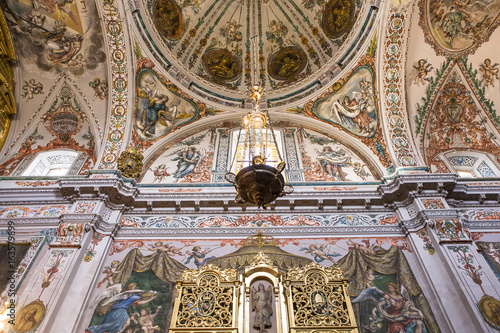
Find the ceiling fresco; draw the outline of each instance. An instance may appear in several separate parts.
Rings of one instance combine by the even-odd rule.
[[[420,3],[420,9],[421,15],[420,24],[424,30],[427,42],[431,44],[438,54],[449,55],[453,54],[474,52],[483,42],[487,41],[492,31],[497,27],[500,22],[498,18],[500,11],[500,1],[496,0],[490,1],[481,1],[475,0],[471,1],[449,0],[422,0]]]
[[[356,0],[263,0],[259,1],[239,0],[212,1],[200,0],[196,1],[186,0],[179,2],[172,0],[146,0],[138,10],[136,23],[144,41],[157,53],[155,58],[161,61],[166,68],[173,66],[187,75],[196,89],[217,95],[229,100],[239,99],[239,107],[243,107],[248,89],[255,73],[268,93],[266,97],[288,93],[296,94],[321,87],[319,77],[325,70],[330,76],[330,70],[348,65],[357,43],[366,41],[366,34],[371,31],[376,13],[375,9]],[[250,39],[257,35],[257,74],[252,63],[253,53]]]
[[[76,75],[80,75],[90,70],[95,70],[107,60],[103,47],[102,32],[94,3],[93,1],[60,1],[38,0],[7,0],[3,6],[8,21],[19,58],[23,59],[22,65],[26,67],[34,64],[39,71],[48,72],[67,70]]]

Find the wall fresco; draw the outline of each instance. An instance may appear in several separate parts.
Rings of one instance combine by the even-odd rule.
[[[140,329],[140,320],[146,320],[166,333],[171,317],[174,282],[186,268],[196,269],[211,263],[222,269],[232,268],[241,271],[250,264],[259,251],[267,255],[273,264],[281,271],[293,267],[301,267],[311,262],[315,262],[325,266],[338,265],[350,281],[350,289],[357,321],[363,332],[385,331],[392,327],[417,328],[430,332],[440,331],[424,295],[404,256],[409,255],[408,246],[404,238],[368,238],[346,239],[326,238],[280,239],[258,235],[247,239],[177,240],[118,240],[114,242],[90,304],[86,308],[86,323],[82,323],[89,332],[100,332],[104,329],[122,328],[125,333]],[[394,320],[395,315],[406,317],[404,322]],[[383,305],[387,310],[381,311]]]
[[[478,242],[476,240],[476,244],[481,251],[486,260],[497,277],[500,281],[500,242],[486,242],[482,241]]]
[[[44,151],[60,148],[66,148],[81,152],[89,157],[90,162],[85,165],[83,169],[87,170],[93,166],[96,160],[96,145],[94,135],[86,113],[68,84],[64,82],[55,98],[47,111],[40,118],[37,125],[32,131],[24,140],[17,154],[0,166],[0,169],[5,176],[15,169],[9,165],[13,164],[19,164],[24,157]]]
[[[483,43],[488,40],[492,32],[499,25],[498,15],[500,12],[500,2],[495,0],[487,3],[481,1],[431,0],[422,0],[419,4],[421,17],[419,22],[424,31],[426,40],[435,49],[436,53],[444,55],[451,55],[459,53],[472,53]]]

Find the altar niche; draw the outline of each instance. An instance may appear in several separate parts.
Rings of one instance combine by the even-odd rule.
[[[285,301],[283,295],[282,285],[280,282],[280,274],[277,269],[264,254],[260,253],[255,258],[253,264],[245,269],[243,276],[244,281],[243,286],[245,294],[245,302],[243,308],[243,319],[241,327],[243,333],[274,333],[287,332],[286,321],[283,316],[287,311],[283,311]]]

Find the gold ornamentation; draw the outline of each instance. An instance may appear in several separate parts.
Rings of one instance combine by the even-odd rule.
[[[224,332],[234,332],[237,330],[236,326],[237,302],[234,301],[238,294],[238,289],[240,285],[235,270],[221,270],[215,266],[210,264],[200,268],[200,270],[188,270],[184,271],[181,277],[182,282],[177,282],[175,295],[176,299],[174,307],[173,318],[169,332],[186,332],[186,329],[206,328],[217,329],[224,329]]]
[[[137,178],[141,173],[143,167],[143,163],[142,161],[144,157],[140,151],[136,148],[128,147],[124,153],[123,151],[118,159],[118,168],[122,174],[124,176],[128,178]]]
[[[180,38],[184,30],[184,21],[183,17],[182,10],[178,4],[174,1],[170,0],[160,0],[155,3],[154,13],[154,17],[155,25],[161,35],[169,39],[175,40]]]
[[[299,78],[299,74],[303,71],[307,64],[307,56],[305,52],[300,47],[292,46],[288,47],[282,48],[271,56],[268,63],[268,71],[271,77],[277,80],[295,81]]]
[[[341,36],[349,30],[350,30],[354,23],[355,15],[355,6],[354,1],[350,0],[330,0],[326,5],[324,11],[322,22],[322,27],[327,37],[334,39]]]
[[[261,250],[256,256],[255,254],[254,260],[250,267],[254,267],[264,265],[268,266],[272,266],[273,264],[269,257],[265,255]]]
[[[0,49],[2,50],[0,58],[0,140],[0,149],[1,149],[7,137],[11,122],[11,115],[16,114],[16,103],[14,95],[15,82],[13,69],[16,58],[12,39],[8,25],[3,12],[0,12],[0,34],[3,36],[0,39]]]
[[[15,323],[11,328],[17,333],[23,333],[31,331],[39,325],[43,318],[46,310],[45,306],[41,300],[35,300],[24,306],[20,309],[16,315]]]
[[[348,291],[348,281],[344,278],[343,273],[338,267],[334,266],[325,268],[316,263],[311,263],[305,267],[288,269],[284,283],[286,290],[287,304],[293,305],[288,307],[289,321],[290,332],[297,333],[348,332],[358,332],[354,315]],[[317,330],[317,326],[328,328],[327,330]]]
[[[236,78],[241,75],[241,66],[240,62],[236,56],[231,52],[225,49],[214,49],[205,53],[202,57],[203,64],[207,72],[217,81],[230,81]]]
[[[480,311],[484,318],[490,325],[496,329],[500,329],[500,301],[493,297],[488,295],[484,295],[479,302],[479,307]]]

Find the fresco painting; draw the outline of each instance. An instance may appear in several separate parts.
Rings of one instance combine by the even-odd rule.
[[[161,183],[187,183],[210,182],[211,176],[211,170],[213,161],[215,133],[213,129],[209,130],[188,138],[176,144],[160,156],[148,169],[142,181],[142,182]]]
[[[477,246],[478,246],[489,265],[496,275],[499,280],[500,280],[500,242],[476,242]]]
[[[162,78],[159,77],[157,73],[149,69],[144,69],[139,71],[137,78],[137,103],[135,115],[135,128],[140,140],[144,141],[157,139],[168,133],[176,127],[189,122],[197,118],[199,111],[196,105],[191,101],[172,90],[172,85],[167,86]]]
[[[273,264],[281,270],[286,270],[291,267],[302,267],[313,261],[326,267],[338,264],[350,282],[350,290],[360,332],[440,332],[439,327],[405,256],[412,256],[405,238],[371,238],[361,239],[331,238],[277,239],[259,234],[245,239],[196,240],[192,239],[143,241],[139,240],[115,240],[88,309],[92,314],[85,332],[168,332],[168,326],[172,316],[174,283],[186,269],[198,269],[210,263],[222,269],[232,268],[242,272],[260,251],[268,255]],[[256,282],[253,294],[256,310],[264,311],[267,305],[267,287]],[[259,328],[273,329],[272,316],[266,317],[267,313],[251,322]],[[141,331],[142,326],[149,330]]]
[[[37,69],[45,72],[67,70],[79,76],[88,70],[95,70],[105,61],[106,57],[103,47],[102,33],[94,2],[89,0],[79,1],[23,0],[7,0],[4,9],[8,21],[10,25],[13,38],[20,59],[30,59],[22,64],[26,66],[30,63],[36,64]]]
[[[312,107],[312,112],[321,119],[339,125],[351,133],[363,137],[373,137],[377,129],[378,121],[378,114],[374,92],[374,76],[370,67],[360,66],[353,73],[339,90],[331,93],[317,100]]]
[[[468,1],[454,0],[427,0],[420,3],[421,18],[420,23],[428,40],[438,53],[443,54],[449,54],[466,52],[470,52],[474,50],[482,43],[488,40],[491,33],[498,25],[498,15],[500,12],[500,1],[496,0],[486,2],[477,0]]]

